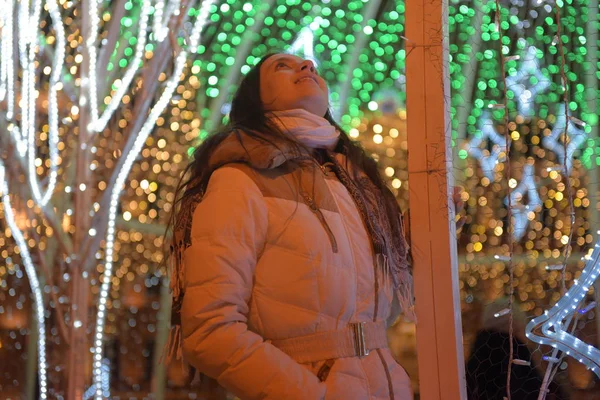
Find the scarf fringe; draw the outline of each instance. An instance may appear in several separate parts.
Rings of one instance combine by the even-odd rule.
[[[390,265],[388,256],[383,253],[377,253],[376,256],[377,267],[383,271],[384,277],[386,280],[391,279],[394,288],[403,314],[410,321],[416,323],[417,321],[414,304],[413,285],[413,279],[408,269],[400,269],[395,275],[392,271]]]
[[[197,369],[190,365],[183,356],[183,339],[181,325],[177,324],[173,324],[170,329],[167,342],[163,348],[159,362],[169,367],[174,362],[178,362],[185,380],[188,386],[199,385],[202,381],[204,375],[199,373]]]
[[[167,366],[176,361],[180,361],[183,372],[187,375],[188,364],[185,361],[183,357],[183,347],[181,325],[172,325],[170,329],[168,338],[167,342],[164,347],[160,358],[159,363],[163,363]]]
[[[182,243],[178,243],[171,248],[173,260],[171,262],[170,284],[170,288],[174,303],[175,305],[183,293],[182,286],[184,280],[183,255],[186,246]]]
[[[404,271],[400,284],[396,291],[399,302],[403,313],[408,320],[412,322],[417,323],[417,319],[415,311],[415,307],[413,291],[413,280],[411,275],[408,271]]]
[[[183,262],[184,244],[180,242],[172,246],[171,250],[173,259],[170,266],[170,288],[172,297],[171,324],[167,341],[163,349],[159,362],[163,363],[167,366],[176,361],[180,362],[183,373],[187,378],[189,366],[183,359],[183,343],[182,332],[180,322],[174,323],[173,318],[180,311],[183,292],[182,284],[184,280],[183,273],[184,273]]]
[[[392,285],[394,285],[393,278],[390,268],[388,256],[386,254],[382,253],[378,253],[377,252],[376,257],[377,268],[381,270],[383,275],[384,281],[387,283],[391,278],[392,282]]]

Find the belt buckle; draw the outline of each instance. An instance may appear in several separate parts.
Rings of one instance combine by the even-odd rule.
[[[358,322],[356,323],[350,323],[353,331],[354,339],[355,352],[358,357],[363,357],[369,355],[370,351],[367,347],[366,344],[364,329],[365,322]]]

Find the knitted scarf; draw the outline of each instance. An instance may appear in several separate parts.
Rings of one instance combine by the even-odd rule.
[[[289,110],[268,112],[267,116],[274,125],[283,132],[306,146],[310,148],[324,148],[333,150],[338,142],[340,133],[330,122],[325,119],[303,109],[293,109]]]

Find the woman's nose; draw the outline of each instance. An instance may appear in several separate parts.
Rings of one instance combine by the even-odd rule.
[[[314,73],[315,72],[315,68],[313,62],[309,60],[305,60],[305,61],[301,63],[301,67],[300,70],[302,71],[308,68],[310,71]]]

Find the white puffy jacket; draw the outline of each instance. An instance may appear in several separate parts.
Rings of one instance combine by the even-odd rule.
[[[219,146],[212,159],[214,164],[243,155],[258,169],[239,163],[224,164],[213,173],[202,201],[194,211],[190,246],[185,253],[185,293],[181,313],[184,356],[192,365],[242,399],[305,400],[328,399],[386,399],[405,400],[413,399],[409,379],[404,369],[394,360],[387,346],[371,350],[367,356],[347,356],[330,361],[313,359],[309,362],[296,351],[290,355],[277,346],[287,339],[347,330],[350,323],[369,322],[384,326],[391,313],[392,298],[391,279],[377,268],[366,227],[349,192],[325,166],[314,169],[309,162],[295,166],[285,161],[285,154],[264,144],[246,142],[244,150],[232,136]],[[327,353],[327,340],[306,351],[312,354]],[[335,154],[341,164],[346,166],[343,154]]]

